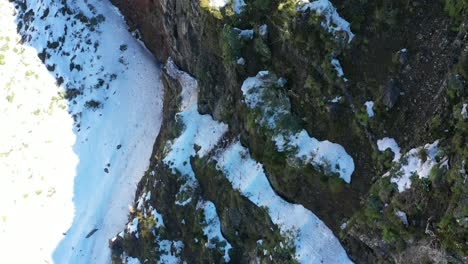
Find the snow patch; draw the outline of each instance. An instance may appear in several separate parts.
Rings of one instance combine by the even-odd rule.
[[[227,5],[230,1],[231,0],[209,0],[208,5],[211,7],[219,10],[221,8]]]
[[[374,116],[375,114],[373,109],[374,105],[374,102],[372,101],[367,101],[366,103],[365,101],[366,110],[369,118],[375,117]]]
[[[266,24],[262,24],[259,28],[259,33],[261,37],[266,37],[268,33],[268,26]]]
[[[159,251],[164,253],[160,256],[160,260],[156,263],[165,264],[177,264],[181,263],[179,256],[181,252],[184,247],[184,245],[182,241],[177,241],[163,240],[159,242]],[[176,249],[173,252],[172,248]]]
[[[351,176],[355,167],[353,160],[346,152],[344,148],[340,145],[329,141],[328,140],[320,141],[308,135],[307,131],[303,130],[295,135],[290,135],[286,142],[288,142],[286,146],[280,144],[284,144],[285,140],[281,138],[279,141],[275,141],[278,151],[287,150],[296,151],[295,156],[305,163],[309,163],[323,168],[327,171],[330,171],[334,173],[338,173],[345,182],[350,183],[351,181]],[[276,137],[274,139],[278,140],[280,138]]]
[[[135,217],[131,222],[127,224],[127,231],[131,234],[132,234],[138,231],[138,229],[139,221],[137,217]]]
[[[225,246],[222,246],[220,249],[224,251],[224,260],[227,264],[230,260],[229,251],[232,247],[230,243],[225,239],[221,232],[221,225],[218,214],[217,214],[215,205],[209,201],[201,202],[197,205],[197,208],[203,208],[205,219],[206,226],[203,227],[203,233],[207,236],[208,240],[205,245],[206,247],[211,248],[217,248],[217,243],[225,243]]]
[[[234,188],[251,201],[258,206],[266,207],[273,223],[278,225],[283,235],[291,240],[294,244],[296,249],[295,256],[300,263],[352,263],[347,256],[345,251],[340,244],[338,240],[327,226],[311,212],[301,205],[288,203],[278,196],[271,187],[261,164],[252,159],[248,150],[246,149],[237,141],[213,158],[217,161],[217,169],[223,172]]]
[[[340,96],[336,96],[336,97],[328,101],[332,103],[336,103],[341,102],[339,101],[343,98]]]
[[[257,123],[262,126],[269,128],[275,133],[272,137],[276,144],[277,150],[281,152],[288,151],[297,158],[303,162],[312,164],[313,166],[322,168],[327,172],[338,173],[343,180],[350,184],[352,174],[355,168],[352,157],[348,155],[343,147],[338,144],[326,140],[321,141],[309,136],[308,131],[302,130],[297,132],[285,131],[289,128],[278,127],[278,123],[282,120],[289,118],[291,114],[289,98],[285,94],[280,91],[274,89],[281,89],[282,85],[279,84],[282,78],[277,80],[274,76],[267,71],[261,71],[254,77],[250,77],[245,80],[241,88],[244,96],[244,102],[250,108],[256,108],[261,110],[261,116]]]
[[[438,140],[431,144],[427,144],[423,147],[420,147],[412,149],[401,158],[401,163],[399,168],[393,175],[390,182],[397,184],[399,192],[403,192],[411,187],[411,177],[415,175],[420,178],[427,178],[429,175],[431,169],[439,163],[436,160],[436,156],[438,152],[438,145],[439,141]],[[423,150],[426,154],[426,160],[421,160],[421,153]],[[442,160],[441,164],[443,164],[445,160]]]
[[[240,57],[242,58],[240,58],[235,62],[239,65],[245,65],[246,62],[244,58]]]
[[[250,40],[253,39],[254,34],[254,30],[252,29],[245,29],[243,30],[238,28],[234,28],[234,31],[236,31],[240,39],[246,39]]]
[[[395,213],[395,215],[401,219],[402,223],[406,226],[408,226],[408,221],[406,213],[402,211],[398,210],[396,210]]]
[[[125,262],[123,263],[130,264],[141,264],[141,262],[136,258],[130,257],[126,257]]]
[[[392,138],[384,137],[386,138],[380,139],[377,142],[378,150],[383,152],[384,151],[389,148],[394,154],[394,157],[393,162],[397,162],[399,161],[401,157],[401,153],[400,152],[401,150],[396,141]]]
[[[196,178],[190,163],[190,157],[198,156],[203,157],[211,151],[219,141],[227,130],[227,125],[216,121],[209,115],[200,115],[197,110],[198,92],[198,85],[196,80],[188,74],[178,69],[170,58],[166,66],[166,70],[171,77],[179,81],[182,87],[180,112],[175,117],[183,123],[184,127],[180,136],[168,143],[165,150],[167,153],[163,161],[171,169],[173,173],[179,172],[184,177],[186,177],[186,182],[178,193],[190,193],[198,184]],[[175,202],[179,205],[183,206],[192,201],[190,196],[187,200]],[[195,151],[195,146],[199,147],[199,151]]]
[[[468,105],[467,103],[464,103],[462,107],[461,114],[464,120],[468,119],[468,113],[467,109]]]
[[[232,3],[232,8],[235,14],[240,14],[243,10],[246,5],[245,1],[243,0],[209,0],[208,2],[208,6],[217,10],[219,10],[229,4]]]
[[[233,9],[236,14],[240,14],[243,10],[246,5],[247,4],[243,1],[245,0],[233,0]]]
[[[155,209],[154,208],[151,212],[151,214],[154,218],[156,221],[156,228],[158,228],[164,226],[164,223],[162,215]]]
[[[338,59],[334,58],[331,61],[332,66],[334,67],[337,73],[338,77],[343,77],[344,75],[344,73],[340,63]]]
[[[326,19],[322,22],[322,26],[327,29],[330,33],[334,33],[336,37],[337,32],[344,32],[347,36],[349,44],[354,37],[354,34],[351,32],[350,23],[344,19],[340,16],[331,2],[327,0],[318,0],[311,2],[308,0],[299,0],[299,10],[304,11],[309,9],[316,12],[318,16],[322,16]]]

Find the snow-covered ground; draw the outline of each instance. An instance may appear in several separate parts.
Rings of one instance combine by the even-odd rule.
[[[6,263],[105,263],[109,261],[108,239],[115,235],[127,221],[128,205],[132,203],[137,183],[147,168],[154,141],[158,133],[161,121],[163,88],[160,79],[160,69],[150,53],[129,33],[122,17],[108,1],[75,1],[33,0],[25,2],[26,10],[18,9],[16,21],[14,4],[7,1],[0,1],[0,120],[2,127],[0,134],[0,236],[1,259]],[[22,24],[20,35],[16,32],[18,23]]]
[[[448,168],[448,158],[441,156],[438,160],[437,155],[443,155],[443,153],[439,153],[439,140],[437,140],[431,144],[427,144],[423,146],[411,149],[406,154],[402,155],[401,150],[394,138],[391,138],[386,137],[377,141],[377,144],[379,151],[384,151],[389,148],[394,154],[392,169],[384,174],[383,177],[391,177],[390,181],[396,184],[399,193],[411,188],[412,181],[411,177],[415,176],[421,178],[428,178],[433,167],[438,166],[438,168]]]
[[[439,150],[438,146],[439,142],[437,139],[434,143],[423,146],[422,147],[414,148],[407,152],[401,159],[400,163],[396,165],[396,171],[387,172],[384,176],[391,175],[391,182],[397,185],[399,192],[402,192],[410,188],[412,183],[411,177],[416,176],[420,178],[428,178],[431,170],[434,166],[439,166],[439,168],[446,167],[448,166],[448,158],[441,158],[439,162],[436,157],[439,154]]]
[[[239,190],[242,195],[246,196],[249,200],[255,204],[266,208],[273,223],[279,226],[282,233],[296,247],[295,257],[301,263],[352,263],[349,259],[346,253],[333,233],[321,220],[310,211],[298,204],[291,204],[284,200],[274,192],[266,176],[262,165],[251,158],[249,151],[245,148],[237,141],[221,152],[214,158],[217,162],[217,168],[222,171],[235,189]]]

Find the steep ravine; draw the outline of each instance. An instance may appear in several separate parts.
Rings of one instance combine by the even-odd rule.
[[[321,219],[336,236],[352,261],[359,263],[464,263],[467,252],[468,189],[466,185],[466,84],[468,60],[466,5],[464,1],[394,1],[390,4],[383,1],[323,1],[261,0],[239,1],[128,1],[114,0],[126,18],[130,28],[136,30],[149,49],[166,65],[163,75],[165,90],[163,126],[154,147],[150,168],[139,185],[135,202],[126,230],[111,240],[114,261],[155,260],[163,261],[214,262],[230,261],[234,263],[269,262],[335,263],[349,261],[340,257],[339,245],[334,252],[339,260],[326,259],[332,254],[296,242],[297,234],[283,232],[287,222],[277,221],[271,213],[275,207],[251,196],[255,190],[242,180],[260,179],[241,169],[248,164],[258,164],[278,198],[289,204],[298,204]],[[223,158],[233,159],[232,148],[242,152],[236,177],[223,164]],[[184,87],[191,87],[195,81],[198,90],[189,101]],[[305,247],[315,258],[302,259],[299,254]],[[352,171],[343,163],[348,155],[353,159]],[[213,221],[218,224],[209,233],[207,227]],[[353,173],[347,179],[346,170]]]

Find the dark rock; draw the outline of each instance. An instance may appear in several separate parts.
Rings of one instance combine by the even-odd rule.
[[[109,240],[109,247],[111,248],[113,255],[118,256],[119,256],[123,253],[124,249],[124,239],[120,236],[116,235],[115,239]]]
[[[51,49],[55,49],[59,47],[60,43],[56,41],[57,42],[49,42],[47,43],[47,47]]]
[[[384,87],[382,98],[382,102],[386,107],[390,109],[394,107],[394,106],[397,102],[400,95],[400,91],[399,83],[394,79],[390,79]]]
[[[327,111],[333,119],[339,119],[343,114],[345,110],[343,106],[341,104],[337,103],[331,103],[326,105],[326,109]]]
[[[460,57],[460,71],[461,75],[468,79],[468,49],[464,49]]]
[[[399,57],[398,55],[399,62],[401,65],[405,65],[407,63],[408,57],[408,53],[406,49],[403,49],[398,52]]]
[[[91,237],[94,233],[98,231],[98,229],[94,228],[96,229],[94,229],[88,233],[86,237],[84,238],[88,238]]]

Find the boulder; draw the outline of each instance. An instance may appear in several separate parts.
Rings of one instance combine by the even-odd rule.
[[[386,84],[383,89],[382,102],[388,109],[390,109],[394,107],[398,100],[400,95],[400,89],[398,81],[392,78]]]

